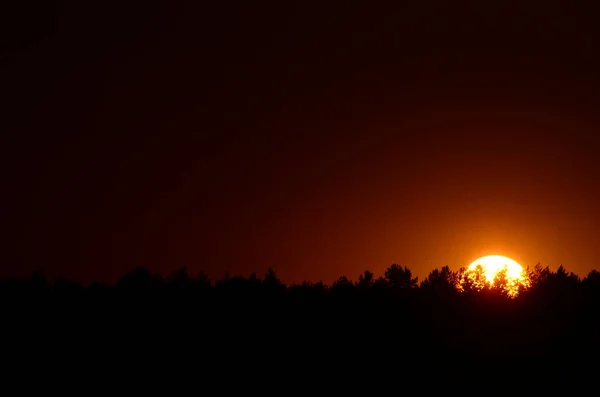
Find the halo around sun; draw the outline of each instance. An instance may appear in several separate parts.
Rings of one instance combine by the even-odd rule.
[[[501,287],[509,296],[513,297],[518,294],[520,287],[527,287],[529,283],[526,271],[519,263],[507,257],[499,255],[489,255],[480,258],[472,262],[467,268],[461,283],[463,286],[467,283],[471,283],[475,288],[480,289],[486,285],[492,288],[496,287],[494,284],[495,279],[503,273],[506,281]]]

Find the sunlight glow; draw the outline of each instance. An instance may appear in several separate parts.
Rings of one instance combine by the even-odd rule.
[[[470,264],[466,270],[460,283],[463,291],[468,285],[477,290],[482,290],[486,285],[490,288],[498,288],[503,290],[509,297],[514,297],[518,294],[520,289],[528,287],[530,283],[527,273],[520,264],[509,258],[499,255],[490,255],[478,259]]]

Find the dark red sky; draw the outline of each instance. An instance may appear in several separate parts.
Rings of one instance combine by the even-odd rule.
[[[341,274],[354,278],[367,267],[379,274],[393,262],[408,266],[421,278],[436,266],[460,267],[485,254],[507,254],[524,265],[564,265],[583,276],[600,262],[600,136],[600,73],[598,29],[593,10],[570,2],[415,2],[397,6],[353,6],[346,2],[275,2],[217,6],[149,1],[142,8],[107,2],[47,1],[44,6],[23,1],[2,11],[2,138],[2,274],[26,273],[35,268],[81,280],[111,280],[138,264],[165,273],[182,266],[217,277],[226,273],[261,273],[272,266],[286,282],[322,279],[328,283]]]

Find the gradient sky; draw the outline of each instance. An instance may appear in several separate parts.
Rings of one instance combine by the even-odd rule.
[[[113,280],[134,265],[165,273],[185,265],[193,272],[203,270],[213,277],[275,269],[284,281],[332,281],[342,274],[354,279],[367,268],[379,275],[393,262],[410,267],[421,279],[433,268],[448,265],[456,269],[485,254],[504,254],[524,264],[564,265],[583,277],[600,262],[600,136],[600,90],[599,31],[593,13],[583,7],[550,1],[518,2],[406,2],[393,8],[326,2],[286,1],[220,6],[150,1],[141,8],[107,2],[48,1],[46,5],[16,5],[2,12],[2,108],[0,145],[2,188],[2,274],[25,274],[36,268],[82,281]]]

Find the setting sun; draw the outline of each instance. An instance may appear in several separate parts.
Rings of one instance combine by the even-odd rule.
[[[494,282],[497,277],[505,275],[505,282],[500,286],[509,296],[513,297],[517,295],[519,291],[519,287],[528,287],[529,281],[526,272],[520,264],[509,258],[499,255],[490,255],[478,259],[471,263],[466,270],[461,283],[463,288],[468,282],[477,289],[483,288],[486,284],[490,287],[495,287]]]

